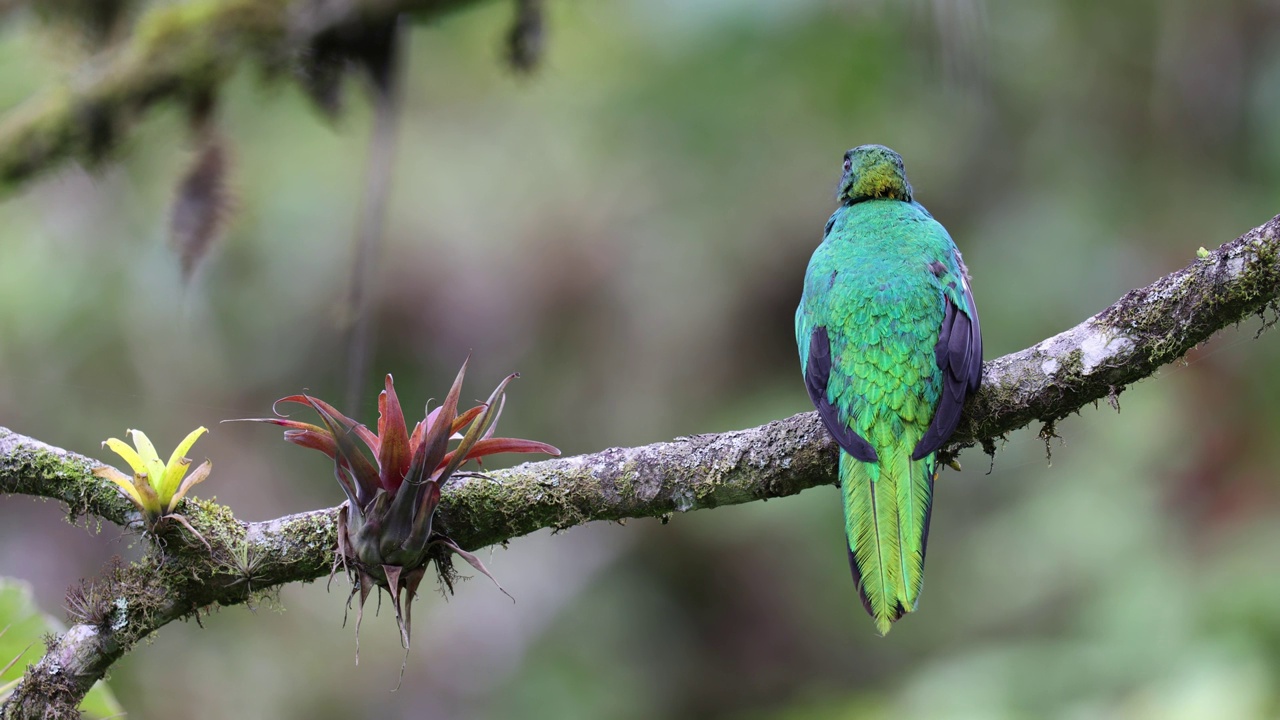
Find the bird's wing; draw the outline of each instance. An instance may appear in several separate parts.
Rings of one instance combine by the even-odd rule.
[[[943,285],[944,316],[935,348],[935,358],[943,377],[943,386],[937,409],[925,434],[916,446],[912,458],[918,460],[936,451],[950,439],[958,424],[966,397],[977,390],[981,382],[982,366],[982,340],[978,315],[963,262],[957,250],[951,264],[935,263],[936,272]]]
[[[841,420],[838,410],[830,400],[827,391],[832,362],[829,334],[825,326],[813,327],[808,344],[808,355],[804,370],[805,384],[811,401],[815,406],[824,425],[840,447],[855,459],[865,462],[878,462],[878,456],[871,444]]]

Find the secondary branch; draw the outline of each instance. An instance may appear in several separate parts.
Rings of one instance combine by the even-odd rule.
[[[10,192],[25,181],[70,159],[92,165],[111,153],[141,114],[164,101],[192,101],[214,92],[244,58],[257,57],[266,70],[276,71],[301,65],[318,40],[348,37],[403,12],[427,20],[479,0],[199,0],[150,10],[140,21],[124,44],[94,59],[92,66],[60,86],[33,97],[0,120],[0,194]]]

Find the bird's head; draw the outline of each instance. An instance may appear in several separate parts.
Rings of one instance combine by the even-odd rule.
[[[877,198],[887,198],[912,201],[912,189],[906,178],[903,161],[900,155],[891,149],[881,145],[869,144],[854,148],[845,153],[842,175],[837,193],[837,199],[844,204],[852,204],[860,201]]]

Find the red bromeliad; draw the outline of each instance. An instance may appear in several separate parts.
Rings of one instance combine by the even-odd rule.
[[[386,376],[385,389],[379,396],[379,417],[376,434],[323,401],[305,394],[288,396],[276,402],[307,405],[319,414],[324,427],[280,417],[247,419],[286,427],[285,440],[301,446],[318,450],[335,460],[335,475],[348,499],[339,513],[337,565],[342,564],[353,576],[353,595],[358,592],[357,633],[365,599],[376,585],[389,591],[392,596],[403,645],[408,648],[410,632],[410,605],[424,574],[432,546],[439,545],[459,555],[479,571],[493,579],[480,561],[441,533],[433,532],[432,523],[444,482],[467,461],[503,452],[560,454],[558,449],[547,444],[523,439],[492,437],[504,400],[504,389],[516,374],[504,378],[485,403],[458,413],[459,396],[466,368],[465,362],[444,402],[409,432],[390,374]],[[372,460],[356,441],[357,437],[372,454]],[[409,593],[401,611],[403,592]],[[450,450],[451,438],[460,441]]]

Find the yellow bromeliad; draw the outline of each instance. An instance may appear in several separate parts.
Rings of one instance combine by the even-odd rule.
[[[110,438],[103,443],[126,461],[133,471],[133,476],[129,477],[115,468],[105,465],[94,469],[95,476],[114,482],[125,496],[135,503],[143,515],[145,527],[153,531],[158,523],[167,518],[174,518],[203,541],[202,537],[191,528],[186,519],[174,512],[178,504],[194,486],[207,478],[213,467],[208,459],[187,475],[191,459],[185,456],[200,436],[208,431],[205,427],[200,427],[187,435],[171,455],[167,463],[163,463],[154,446],[142,431],[130,429],[126,432],[132,436],[134,448],[116,438]]]

